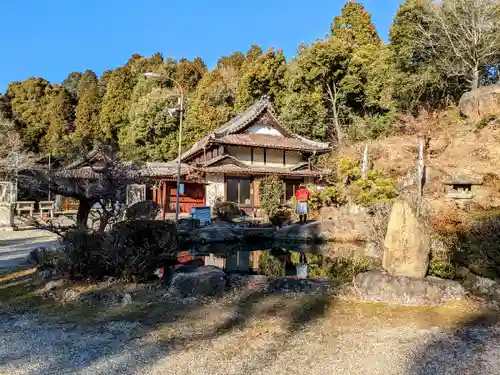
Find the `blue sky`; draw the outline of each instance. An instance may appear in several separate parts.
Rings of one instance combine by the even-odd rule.
[[[211,0],[145,0],[141,2],[129,0],[0,0],[0,18],[3,30],[2,45],[0,49],[0,92],[4,92],[9,82],[17,80],[21,81],[31,76],[41,76],[53,82],[61,82],[70,72],[91,69],[100,74],[104,71],[124,64],[133,53],[149,55],[159,51],[165,56],[193,58],[200,55],[209,67],[213,66],[219,57],[238,50],[245,51],[255,42],[265,48],[271,46],[283,49],[287,58],[293,57],[299,44],[303,42],[311,42],[325,35],[334,16],[339,14],[345,0],[255,0],[247,1]],[[372,14],[374,22],[381,36],[387,40],[387,32],[401,0],[359,0]]]

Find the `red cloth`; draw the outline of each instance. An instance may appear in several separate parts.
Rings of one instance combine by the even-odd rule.
[[[299,202],[307,202],[309,198],[310,193],[309,192],[307,189],[298,189],[296,192],[296,201]]]

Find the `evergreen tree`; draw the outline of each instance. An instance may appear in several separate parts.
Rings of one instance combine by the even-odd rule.
[[[120,149],[125,158],[134,160],[151,161],[165,161],[174,159],[177,153],[175,148],[179,123],[178,117],[171,117],[166,109],[177,106],[178,93],[174,90],[156,87],[154,87],[149,93],[140,97],[136,102],[132,103],[129,112],[129,124],[121,129],[119,135],[119,143]]]
[[[201,58],[197,57],[192,61],[185,59],[180,59],[178,63],[176,71],[175,78],[183,87],[187,92],[193,92],[196,88],[199,82],[207,71],[206,65]]]
[[[341,15],[334,18],[334,22],[331,26],[331,30],[333,37],[338,39],[352,46],[360,46],[368,44],[376,44],[380,43],[380,39],[376,30],[376,29],[371,20],[371,14],[365,10],[364,6],[352,0],[349,0],[345,5],[341,11]]]
[[[58,156],[63,156],[67,153],[69,144],[68,137],[74,117],[74,111],[71,93],[65,88],[61,86],[53,88],[46,93],[47,97],[46,99],[47,103],[43,115],[43,120],[45,124],[46,131],[41,142],[41,151],[46,154],[50,154]]]
[[[284,87],[284,77],[286,69],[286,60],[283,54],[282,50],[269,49],[267,52],[257,55],[258,47],[254,46],[247,54],[247,58],[241,69],[241,78],[238,85],[237,102],[237,110],[242,111],[265,95],[269,95],[272,101],[279,101]]]
[[[135,81],[131,74],[130,69],[126,67],[115,69],[110,75],[105,95],[103,99],[99,120],[101,128],[105,136],[112,144],[116,143],[118,133],[123,128],[128,125],[128,113],[131,101],[131,96]]]
[[[32,77],[22,82],[12,82],[8,87],[7,92],[7,96],[11,102],[12,112],[15,118],[19,123],[22,129],[23,140],[28,148],[32,151],[38,152],[39,147],[39,143],[46,130],[46,123],[44,120],[44,114],[47,101],[46,93],[51,90],[50,82],[42,78],[36,78]]]
[[[78,72],[73,72],[68,75],[68,77],[63,81],[62,86],[64,87],[69,91],[73,99],[77,100],[76,99],[78,96],[78,86],[79,82],[82,77],[82,73]]]
[[[436,63],[436,50],[422,42],[424,32],[430,31],[432,25],[428,22],[430,13],[429,2],[425,0],[405,0],[401,5],[396,14],[389,34],[390,40],[389,48],[393,54],[390,58],[395,69],[395,80],[394,97],[399,108],[403,110],[416,111],[421,107],[438,108],[457,98],[462,91],[456,77],[450,77],[440,72]]]
[[[84,149],[90,150],[102,134],[99,123],[100,109],[102,99],[99,90],[99,82],[96,74],[92,70],[87,70],[82,76],[78,85],[78,103],[76,107],[76,115],[74,127],[75,128],[72,137],[73,144]]]
[[[104,72],[103,73],[99,79],[99,93],[102,99],[104,97],[106,92],[109,79],[113,71],[114,70],[108,70]]]

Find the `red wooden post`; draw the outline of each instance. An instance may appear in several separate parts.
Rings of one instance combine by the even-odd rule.
[[[163,194],[162,198],[163,214],[163,220],[166,220],[167,201],[167,186],[166,182],[163,182]]]

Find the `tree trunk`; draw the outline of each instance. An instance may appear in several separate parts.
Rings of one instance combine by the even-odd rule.
[[[332,109],[334,117],[334,124],[337,135],[337,140],[340,147],[342,146],[342,137],[339,120],[338,115],[338,109],[337,104],[338,94],[337,87],[335,82],[332,82],[333,92],[332,89],[328,84],[327,87],[328,93],[330,100],[332,104]]]
[[[76,219],[78,228],[84,230],[88,229],[88,219],[90,212],[92,204],[89,200],[80,200]]]
[[[480,72],[479,68],[479,64],[476,63],[475,67],[474,65],[473,76],[473,80],[471,89],[474,90],[478,89],[479,87]]]

